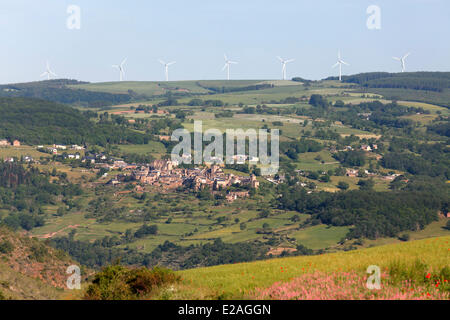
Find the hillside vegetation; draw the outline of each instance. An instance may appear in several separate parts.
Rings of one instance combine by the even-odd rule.
[[[136,299],[279,299],[287,300],[296,299],[437,299],[442,300],[450,298],[449,237],[437,238],[342,253],[326,254],[320,256],[287,258],[187,270],[175,273],[157,267],[152,270],[144,268],[132,269],[117,265],[108,266],[94,276],[94,280],[84,289],[84,299],[97,300]],[[369,290],[366,284],[368,276],[366,272],[369,266],[376,266],[380,268],[381,288],[377,290]]]
[[[357,84],[368,91],[382,95],[387,99],[400,100],[398,99],[410,100],[433,103],[444,106],[450,107],[450,72],[411,72],[399,73],[373,72],[347,76],[343,76],[343,82],[348,83]],[[332,77],[328,79],[337,79]]]
[[[125,103],[131,100],[132,96],[127,92],[119,94],[114,94],[106,92],[97,92],[85,90],[81,88],[72,89],[68,86],[73,85],[78,85],[86,83],[81,81],[61,79],[61,80],[38,81],[38,82],[25,83],[2,85],[0,87],[0,97],[13,97],[34,98],[61,103],[70,104],[80,104],[87,107],[101,107],[107,105]]]
[[[109,143],[131,142],[137,144],[142,144],[147,140],[143,134],[137,133],[123,127],[117,125],[97,123],[91,122],[88,115],[70,107],[52,102],[42,100],[23,98],[0,98],[0,138],[16,139],[29,144],[78,144],[91,143],[101,145]]]
[[[413,268],[417,261],[423,262],[425,275],[435,272],[439,273],[442,269],[449,266],[450,260],[450,236],[438,238],[415,241],[346,252],[327,254],[316,256],[293,257],[238,264],[188,270],[179,272],[183,280],[183,286],[171,296],[175,299],[184,298],[239,298],[249,297],[258,288],[267,288],[277,282],[287,282],[297,277],[307,274],[311,275],[315,272],[356,272],[360,274],[365,274],[367,268],[371,265],[377,265],[385,272],[394,271],[394,266],[403,265],[405,270]],[[404,276],[408,277],[407,271]]]
[[[62,251],[53,249],[37,239],[19,235],[4,227],[0,227],[0,297],[3,299],[59,299],[64,291],[66,284],[67,276],[66,271],[67,267],[75,263]]]

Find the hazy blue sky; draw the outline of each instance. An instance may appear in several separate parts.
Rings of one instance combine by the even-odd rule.
[[[59,78],[72,78],[89,81],[114,81],[118,79],[117,71],[111,68],[111,64],[118,64],[124,57],[128,57],[125,80],[164,80],[163,67],[157,62],[158,58],[178,61],[170,70],[171,80],[210,79],[223,79],[226,75],[222,70],[224,53],[240,63],[232,68],[232,79],[276,79],[281,77],[281,66],[275,56],[297,59],[288,68],[288,77],[299,76],[312,79],[318,79],[337,74],[337,69],[332,69],[339,47],[350,66],[344,68],[345,74],[372,71],[399,71],[400,65],[391,57],[413,52],[406,62],[408,71],[425,70],[450,71],[450,1],[446,0],[276,0],[269,1],[263,0],[167,0],[163,1],[141,0],[0,0],[1,64],[0,83],[6,83],[39,80],[47,59]],[[66,27],[67,7],[73,3],[81,8],[81,30],[70,30]],[[370,30],[366,27],[367,15],[366,10],[369,5],[378,5],[381,9],[381,30]]]

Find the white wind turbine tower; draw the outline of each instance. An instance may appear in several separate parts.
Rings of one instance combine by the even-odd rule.
[[[343,80],[342,79],[342,66],[343,64],[349,66],[349,64],[342,60],[340,51],[338,51],[338,60],[336,64],[331,67],[334,68],[337,66],[339,66],[339,81]]]
[[[230,68],[231,64],[239,64],[236,62],[232,61],[227,58],[226,54],[224,54],[225,64],[222,70],[222,71],[226,69],[227,69],[227,80],[230,80]]]
[[[406,58],[411,54],[409,53],[407,53],[407,54],[400,58],[397,57],[393,57],[394,60],[400,61],[402,70],[401,72],[405,72],[406,68],[406,66],[405,62]]]
[[[124,73],[125,75],[124,65],[127,60],[127,58],[125,58],[121,63],[120,65],[114,65],[111,67],[116,68],[119,70],[120,77],[120,81],[123,81]]]
[[[169,81],[169,66],[170,66],[176,63],[176,61],[171,62],[167,63],[163,62],[165,61],[159,60],[160,63],[164,66],[165,70],[165,75],[166,81]]]
[[[287,69],[286,65],[291,62],[295,61],[295,59],[284,60],[284,59],[278,56],[277,58],[279,59],[282,64],[282,79],[285,80],[286,80],[286,69]]]
[[[48,60],[46,63],[46,71],[40,75],[42,76],[40,77],[47,76],[47,79],[50,80],[51,76],[56,76],[54,77],[58,76],[52,71],[51,72],[50,66]]]

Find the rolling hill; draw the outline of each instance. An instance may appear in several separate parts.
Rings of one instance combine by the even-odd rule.
[[[367,92],[369,92],[383,95],[386,99],[395,100],[405,100],[432,103],[450,108],[450,72],[413,72],[397,73],[375,72],[372,73],[365,73],[347,76],[343,76],[343,82],[358,85]],[[336,77],[331,77],[327,80],[336,80]]]
[[[168,82],[138,81],[109,82],[101,83],[85,83],[69,85],[68,87],[74,89],[79,89],[96,92],[103,92],[113,94],[127,94],[130,90],[140,95],[143,95],[149,98],[153,96],[159,96],[170,92],[181,95],[186,94],[202,95],[207,94],[244,91],[251,91],[265,89],[273,87],[294,86],[300,86],[302,83],[291,81],[279,81],[257,80],[232,80],[228,81],[220,80],[201,80],[199,81],[172,81]]]
[[[283,258],[247,263],[241,263],[233,265],[226,265],[182,271],[178,273],[183,279],[180,289],[173,294],[172,299],[189,298],[208,299],[225,298],[232,299],[251,298],[256,288],[267,288],[278,282],[285,283],[303,275],[311,275],[316,272],[330,273],[335,272],[354,272],[364,275],[369,265],[376,265],[386,272],[396,264],[403,265],[405,269],[414,268],[417,260],[425,265],[424,272],[435,272],[449,266],[450,260],[450,236],[407,242],[346,252],[326,254],[315,256],[306,256]]]
[[[94,276],[95,281],[86,284],[84,299],[136,299],[209,300],[248,299],[263,300],[330,299],[345,300],[349,299],[364,300],[386,299],[391,300],[450,300],[449,236],[443,237],[340,253],[284,258],[195,269],[178,272],[174,274],[170,271],[157,267],[152,270],[127,268],[116,264],[109,266]],[[378,289],[368,288],[368,276],[378,269],[380,281]],[[135,290],[138,283],[140,290]]]
[[[81,88],[70,88],[71,85],[82,84],[86,82],[64,79],[53,80],[14,84],[0,85],[0,97],[16,97],[41,99],[54,102],[79,105],[87,107],[101,107],[107,105],[125,103],[130,101],[132,97],[128,92],[117,94],[113,94],[106,92],[99,92],[84,90]]]

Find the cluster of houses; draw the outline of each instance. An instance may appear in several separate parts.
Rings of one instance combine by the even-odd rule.
[[[23,162],[30,163],[39,163],[39,162],[34,160],[31,156],[25,155],[27,156],[22,156],[20,159],[15,157],[6,157],[4,160],[3,158],[3,162],[7,162],[12,163],[16,161],[17,160],[19,160]]]
[[[85,150],[85,147],[80,146],[76,145],[66,146],[67,145],[52,144],[54,145],[45,148],[42,144],[37,147],[38,150],[44,150],[51,154],[56,155],[57,155],[59,151],[64,151],[71,150],[80,151]],[[80,158],[80,154],[78,152],[77,154],[69,155],[71,159],[78,159]]]
[[[19,140],[15,140],[11,141],[11,142],[6,139],[0,139],[0,147],[12,146],[17,147],[21,146],[21,144]]]
[[[360,150],[367,152],[371,152],[379,149],[377,144],[372,144],[368,145],[364,144],[360,146]],[[355,149],[351,146],[347,146],[343,149],[341,150],[337,150],[336,147],[332,146],[331,148],[330,146],[330,151],[333,153],[340,151],[343,152],[348,151],[352,151]]]
[[[115,161],[113,165],[109,165],[110,168],[118,166],[126,170],[131,170],[130,176],[135,180],[142,185],[156,186],[165,190],[173,190],[183,186],[188,186],[197,191],[204,189],[208,189],[214,192],[222,190],[232,186],[246,186],[256,189],[259,187],[259,182],[254,174],[248,177],[237,176],[233,174],[224,172],[221,166],[217,165],[213,165],[200,168],[179,168],[177,161],[163,160],[155,160],[150,163],[142,166],[128,165],[126,163],[120,164]],[[243,191],[229,191],[226,195],[226,199],[231,202],[239,198],[249,197],[249,191],[245,190]],[[121,179],[127,176],[119,176],[109,181],[108,184],[115,185],[119,184]]]
[[[370,152],[374,150],[377,150],[378,149],[378,145],[377,144],[367,145],[363,144],[362,146],[361,144],[361,150],[368,152]]]

